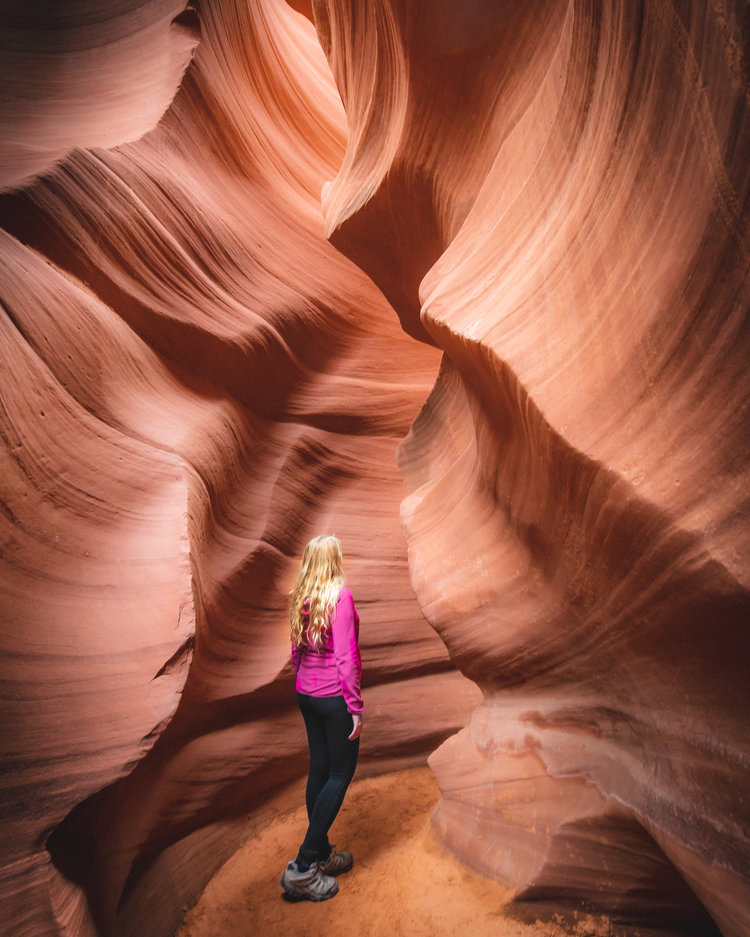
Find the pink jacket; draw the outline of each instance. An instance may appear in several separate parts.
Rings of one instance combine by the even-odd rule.
[[[358,638],[359,634],[359,617],[350,591],[344,587],[340,592],[331,626],[323,633],[323,644],[317,650],[292,644],[292,660],[296,676],[296,692],[311,696],[326,697],[343,695],[350,713],[362,713],[364,704],[361,697],[360,686],[362,667]]]

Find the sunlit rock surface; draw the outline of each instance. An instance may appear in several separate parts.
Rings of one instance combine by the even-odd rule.
[[[482,694],[453,668],[444,645],[422,616],[410,585],[398,508],[404,492],[395,452],[429,393],[439,365],[439,352],[411,341],[373,283],[324,239],[320,190],[341,164],[345,147],[345,116],[312,24],[283,3],[202,5],[200,46],[169,110],[155,131],[120,150],[89,149],[89,112],[114,107],[111,85],[91,73],[79,98],[66,89],[65,143],[78,147],[53,173],[2,201],[3,569],[3,867],[0,891],[4,934],[167,934],[269,795],[306,772],[305,741],[289,671],[285,597],[302,544],[317,531],[335,531],[345,544],[348,578],[360,610],[369,718],[362,773],[421,760],[466,721]],[[91,3],[86,17],[94,19],[115,78],[160,76],[148,98],[164,90],[163,50],[133,39],[118,60],[121,17]],[[37,126],[32,116],[17,118],[18,147],[33,146]],[[136,100],[120,99],[119,120],[146,119]],[[52,120],[61,117],[55,96],[34,103]],[[164,18],[164,3],[141,7],[145,19]],[[45,38],[33,30],[23,36],[29,47]]]
[[[748,10],[738,2],[460,2],[205,0],[197,11],[157,0],[131,7],[90,1],[69,14],[21,4],[2,26],[4,98],[0,219],[2,485],[2,919],[9,934],[166,936],[219,863],[263,816],[264,799],[305,772],[304,742],[288,673],[284,597],[301,545],[321,529],[340,535],[361,616],[368,718],[361,770],[383,771],[427,754],[444,793],[434,825],[460,858],[515,888],[519,907],[594,907],[626,920],[740,937],[750,930],[748,766],[748,265]]]
[[[323,39],[352,125],[343,170],[324,193],[328,230],[337,245],[370,273],[396,308],[406,331],[445,350],[440,378],[400,453],[409,493],[402,506],[413,583],[421,604],[461,670],[481,686],[486,696],[467,729],[430,759],[445,794],[434,823],[465,861],[517,888],[517,898],[594,904],[626,916],[700,924],[701,912],[677,875],[663,874],[670,862],[728,936],[750,932],[748,764],[749,647],[748,392],[748,20],[744,4],[536,2],[516,5],[381,3],[329,2],[316,4]],[[378,48],[369,71],[358,64],[366,48]]]

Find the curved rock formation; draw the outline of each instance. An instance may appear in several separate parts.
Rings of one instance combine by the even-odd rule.
[[[490,3],[441,0],[202,1],[197,9],[151,0],[134,11],[92,1],[71,14],[19,13],[5,24],[3,77],[23,78],[5,115],[3,186],[20,190],[1,199],[3,602],[3,864],[0,881],[4,928],[15,935],[166,935],[235,842],[263,821],[265,798],[304,773],[304,740],[291,700],[283,597],[301,544],[320,529],[341,535],[362,616],[369,719],[362,771],[383,771],[429,753],[444,795],[434,825],[463,860],[515,887],[519,908],[596,907],[624,920],[741,937],[750,923],[747,781],[748,547],[748,12],[733,0]]]
[[[265,796],[304,776],[305,740],[292,704],[284,598],[301,546],[317,530],[334,530],[345,543],[348,577],[360,607],[369,723],[362,772],[420,760],[465,722],[480,693],[453,669],[443,644],[422,617],[410,587],[398,512],[403,491],[395,450],[428,395],[440,359],[432,348],[414,346],[373,284],[323,238],[320,189],[339,167],[345,145],[344,114],[312,25],[281,2],[245,5],[226,2],[202,6],[202,42],[167,116],[150,135],[118,150],[85,150],[87,121],[65,126],[77,148],[55,171],[2,202],[3,456],[3,714],[3,931],[15,934],[168,934],[223,857],[260,819]],[[142,43],[143,74],[163,73],[160,54]],[[111,88],[102,82],[78,108],[107,105]],[[101,28],[110,37],[121,23],[115,5]],[[32,146],[35,125],[19,119]],[[142,16],[156,16],[164,6],[155,2]]]
[[[748,21],[746,7],[723,4],[540,2],[520,5],[379,3],[366,21],[355,1],[318,3],[319,28],[353,126],[342,172],[324,195],[328,229],[337,245],[369,272],[395,307],[406,331],[445,350],[441,375],[400,456],[410,493],[402,505],[413,582],[420,602],[462,671],[481,685],[486,698],[467,729],[431,757],[444,795],[434,823],[464,860],[516,887],[518,899],[591,904],[631,919],[699,925],[702,913],[684,878],[726,935],[743,935],[750,924],[748,808],[743,794],[748,766],[748,377]],[[358,67],[357,49],[378,49],[373,73]],[[375,162],[367,135],[378,120],[379,158]]]
[[[138,4],[101,3],[53,4],[36,1],[5,6],[0,31],[0,101],[0,190],[22,185],[48,170],[75,146],[112,146],[136,140],[156,124],[173,99],[198,39],[196,12],[186,8],[185,0],[154,0]]]

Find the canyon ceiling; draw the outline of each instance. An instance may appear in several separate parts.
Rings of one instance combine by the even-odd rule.
[[[750,10],[741,0],[313,0],[233,0],[11,2],[1,22],[0,273],[2,724],[0,919],[12,937],[167,937],[220,863],[268,816],[270,797],[297,791],[307,763],[288,660],[285,597],[301,546],[318,531],[338,534],[362,620],[366,715],[361,774],[429,761],[442,791],[433,828],[464,862],[512,887],[518,908],[595,908],[625,921],[737,937],[750,933],[750,678],[749,370]]]

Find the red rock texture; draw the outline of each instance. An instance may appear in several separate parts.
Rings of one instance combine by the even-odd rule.
[[[331,239],[374,277],[398,312],[405,329],[445,350],[440,378],[400,453],[409,493],[402,505],[414,591],[460,669],[482,687],[486,698],[467,729],[431,756],[444,795],[434,822],[464,860],[516,887],[518,900],[589,900],[622,914],[697,918],[678,877],[665,889],[665,854],[727,935],[749,931],[748,807],[742,791],[748,768],[748,380],[748,237],[747,8],[711,4],[536,2],[498,11],[487,5],[385,3],[348,33],[361,8],[353,2],[319,4],[332,67],[353,125],[343,171],[323,195]],[[383,51],[373,75],[357,68],[355,50],[382,42]],[[367,129],[380,120],[381,160],[373,163]],[[382,85],[390,89],[385,117],[379,106]]]
[[[367,717],[364,774],[429,759],[443,792],[434,827],[461,859],[512,888],[520,906],[595,907],[625,919],[742,937],[750,927],[748,776],[748,266],[748,10],[741,2],[484,2],[205,0],[196,11],[154,0],[127,14],[119,3],[80,4],[54,16],[30,7],[3,25],[9,106],[4,113],[1,233],[3,647],[2,920],[13,935],[168,935],[223,857],[263,819],[263,802],[305,772],[304,742],[291,697],[283,598],[301,545],[321,529],[340,535],[363,623]]]
[[[177,97],[158,128],[138,142],[115,150],[85,149],[85,125],[67,127],[78,148],[57,169],[2,203],[3,569],[3,866],[0,903],[6,934],[130,933],[141,936],[171,933],[182,911],[247,827],[247,815],[306,770],[305,745],[289,673],[285,596],[303,542],[320,530],[337,532],[345,546],[348,578],[361,612],[369,725],[362,772],[418,761],[464,723],[481,694],[452,668],[444,645],[422,617],[409,583],[398,507],[404,492],[395,453],[434,382],[440,355],[404,336],[392,311],[370,280],[324,239],[319,195],[342,161],[345,142],[344,115],[312,26],[284,4],[215,3],[201,10],[202,41]],[[135,107],[102,81],[79,107]],[[140,53],[161,74],[158,56],[143,42]]]

